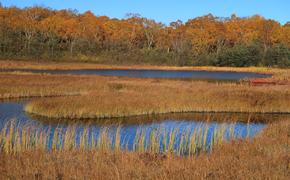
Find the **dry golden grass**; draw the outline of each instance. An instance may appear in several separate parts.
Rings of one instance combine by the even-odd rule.
[[[185,158],[173,156],[167,156],[148,153],[120,152],[98,151],[75,150],[73,151],[54,151],[50,152],[42,151],[31,151],[21,152],[13,155],[4,153],[0,154],[0,179],[76,179],[80,178],[89,179],[185,179],[289,179],[290,157],[290,132],[290,124],[289,119],[287,120],[268,125],[264,132],[257,137],[251,140],[235,141],[217,147],[212,154]]]
[[[201,124],[193,129],[188,128],[182,131],[177,127],[167,130],[161,126],[157,127],[153,130],[149,128],[138,128],[133,141],[127,142],[121,142],[121,131],[122,127],[118,126],[115,131],[111,132],[109,127],[101,127],[98,135],[96,137],[96,131],[90,129],[88,126],[84,127],[81,134],[79,132],[79,127],[73,124],[71,124],[65,127],[58,127],[55,129],[42,129],[38,127],[34,127],[29,124],[23,124],[20,128],[15,121],[9,121],[0,131],[0,153],[13,154],[21,152],[37,150],[57,151],[80,150],[117,151],[127,151],[155,153],[162,153],[163,155],[194,156],[206,152],[211,152],[213,148],[221,144],[230,140],[243,138],[243,136],[240,132],[235,123],[231,123],[231,125],[225,126],[224,124],[210,129],[207,123]],[[127,147],[129,142],[132,146],[131,148]],[[250,135],[250,130],[246,136]],[[183,135],[179,135],[180,131]],[[252,127],[248,126],[247,129]]]
[[[251,86],[247,84],[225,83],[212,83],[196,81],[190,81],[151,79],[146,79],[92,76],[84,75],[55,75],[43,74],[21,73],[0,73],[0,98],[35,97],[58,96],[66,96],[55,98],[34,100],[27,105],[26,111],[44,116],[58,118],[89,118],[122,117],[136,115],[152,114],[174,112],[264,112],[262,113],[271,112],[283,113],[290,112],[290,89],[288,85],[282,86]]]
[[[52,62],[22,61],[0,60],[0,70],[3,69],[38,69],[61,70],[84,69],[148,69],[171,70],[191,70],[214,71],[220,71],[243,72],[253,72],[262,73],[273,74],[273,80],[285,80],[290,81],[290,70],[288,69],[271,68],[263,67],[220,67],[200,66],[196,66],[192,67],[192,66],[179,67],[175,66],[163,66],[141,65],[107,65],[103,64],[81,63],[74,63]]]
[[[290,85],[280,86],[273,85],[256,87],[245,84],[236,84],[232,83],[224,84],[190,81],[143,79],[90,76],[56,75],[21,73],[0,73],[0,98],[43,96],[66,96],[32,101],[27,107],[28,111],[52,117],[98,117],[127,116],[140,114],[190,111],[244,111],[267,112],[290,112]],[[201,155],[197,157],[181,157],[161,155],[150,153],[75,150],[57,151],[49,152],[41,150],[24,151],[14,154],[0,153],[0,179],[76,179],[80,178],[89,179],[288,179],[290,175],[290,123],[288,118],[283,121],[269,124],[262,134],[252,140],[235,141],[216,147],[211,155]],[[258,68],[230,68],[198,67],[192,68],[139,66],[125,67],[108,66],[104,65],[52,63],[39,63],[8,61],[0,61],[0,69],[13,68],[42,69],[117,68],[184,69],[265,72],[274,73],[274,79],[281,80],[290,80],[289,70]]]
[[[35,97],[58,96],[64,96],[86,94],[89,90],[96,89],[100,89],[106,81],[106,83],[118,78],[111,77],[110,79],[105,77],[101,78],[97,78],[88,76],[81,76],[59,75],[38,74],[26,73],[0,73],[0,99],[12,98]]]
[[[59,97],[55,98],[34,100],[27,104],[26,111],[35,114],[52,118],[98,118],[125,117],[139,115],[164,113],[179,112],[237,112],[286,113],[290,113],[290,88],[287,86],[266,86],[256,87],[240,84],[219,84],[202,82],[162,80],[150,80],[148,79],[140,81],[137,79],[120,79],[118,80],[105,83],[99,88],[90,91],[85,95],[69,97]]]

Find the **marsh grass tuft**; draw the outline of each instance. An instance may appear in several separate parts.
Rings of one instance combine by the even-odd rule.
[[[122,143],[121,136],[121,126],[119,126],[113,131],[107,127],[100,128],[97,132],[87,127],[79,128],[75,126],[61,127],[43,129],[30,126],[24,126],[20,129],[14,121],[9,121],[0,132],[0,152],[11,154],[24,151],[35,150],[57,151],[78,150],[89,150],[112,151],[129,151],[154,153],[158,154],[160,153],[169,155],[172,154],[180,156],[185,155],[192,156],[204,152],[209,152],[216,146],[221,144],[226,141],[234,139],[239,137],[234,136],[235,132],[235,124],[229,127],[223,126],[216,126],[210,136],[209,134],[210,130],[207,124],[198,126],[194,129],[179,129],[179,126],[166,131],[162,126],[151,129],[137,129],[131,149],[128,143]]]

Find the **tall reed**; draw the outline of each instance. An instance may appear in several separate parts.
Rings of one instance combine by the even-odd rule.
[[[29,126],[25,126],[21,128],[16,125],[15,121],[10,121],[8,124],[7,122],[0,132],[0,152],[9,153],[16,153],[21,151],[36,150],[58,151],[79,149],[84,150],[121,151],[130,151],[156,153],[183,155],[187,155],[192,156],[202,152],[207,152],[212,150],[216,146],[228,140],[239,138],[241,137],[236,134],[235,125],[229,126],[217,126],[212,130],[205,124],[192,129],[188,128],[184,129],[177,127],[167,130],[163,127],[159,127],[151,129],[138,128],[133,141],[134,142],[127,142],[127,146],[122,143],[121,126],[112,131],[111,129],[107,127],[96,130],[93,130],[88,127],[81,128],[81,130],[74,126],[50,128],[46,129]]]

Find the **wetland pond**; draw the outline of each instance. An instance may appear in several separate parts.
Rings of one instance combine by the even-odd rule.
[[[204,71],[198,70],[200,71],[190,70],[152,70],[130,69],[89,69],[67,70],[47,70],[25,69],[12,69],[8,70],[2,70],[2,72],[16,71],[25,72],[39,73],[60,74],[86,75],[116,76],[122,77],[145,78],[154,78],[177,79],[185,79],[208,80],[239,80],[249,78],[264,78],[271,77],[271,74],[265,74],[249,72],[240,72],[218,71]]]
[[[77,145],[81,142],[80,138],[84,131],[88,134],[91,143],[94,136],[96,140],[100,135],[102,130],[105,129],[108,134],[112,136],[112,145],[116,140],[116,132],[119,131],[119,138],[121,149],[133,150],[136,149],[136,138],[140,136],[140,132],[144,137],[144,145],[147,146],[152,139],[152,133],[156,132],[160,134],[158,141],[161,145],[163,141],[170,141],[173,131],[174,133],[174,143],[173,147],[176,151],[180,147],[180,143],[186,143],[181,137],[189,136],[198,131],[207,133],[202,133],[202,137],[206,149],[210,149],[213,139],[222,128],[222,134],[220,134],[224,140],[235,139],[252,138],[260,132],[266,127],[266,124],[260,123],[266,119],[271,120],[278,120],[282,115],[260,114],[253,115],[234,113],[236,114],[226,113],[182,113],[147,116],[141,116],[127,118],[109,119],[87,120],[57,120],[41,118],[25,113],[23,109],[27,100],[18,100],[10,101],[0,101],[0,130],[11,120],[17,125],[17,128],[21,129],[28,126],[33,129],[48,131],[50,136],[48,141],[47,148],[51,148],[52,147],[55,131],[58,131],[58,136],[63,142],[64,138],[60,135],[71,129],[70,127],[74,127],[75,133],[74,139]],[[251,119],[251,123],[241,123],[246,119]],[[162,152],[162,145],[158,146]],[[232,120],[236,121],[234,124]]]

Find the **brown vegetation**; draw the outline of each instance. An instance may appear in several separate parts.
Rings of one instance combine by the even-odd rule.
[[[164,155],[191,156],[195,156],[201,153],[210,152],[216,146],[233,139],[239,139],[243,138],[235,122],[231,122],[231,125],[226,126],[222,125],[214,127],[214,129],[210,129],[208,123],[200,124],[193,129],[189,128],[185,129],[181,132],[178,126],[168,130],[161,126],[157,127],[153,130],[149,128],[137,128],[137,132],[133,141],[121,142],[121,132],[122,126],[119,124],[115,131],[110,131],[108,126],[100,126],[100,131],[97,137],[96,135],[96,131],[91,130],[89,126],[84,127],[80,135],[78,126],[72,123],[65,127],[58,127],[55,129],[43,129],[39,127],[34,127],[28,124],[24,124],[19,128],[15,121],[13,120],[6,123],[0,131],[0,153],[13,154],[21,152],[37,150],[57,151],[80,150],[118,151],[132,151],[136,152],[161,153]],[[250,136],[250,129],[246,134]],[[180,131],[183,135],[179,135]],[[247,129],[251,128],[249,125]],[[210,132],[212,135],[208,136]],[[81,141],[76,141],[78,139]]]
[[[27,97],[42,96],[61,96],[76,95],[71,97],[64,97],[45,99],[39,99],[29,103],[26,108],[28,112],[48,117],[61,118],[91,118],[120,117],[138,115],[176,112],[270,112],[282,113],[289,112],[290,90],[288,85],[282,86],[266,86],[256,87],[243,83],[212,83],[197,81],[189,81],[154,79],[143,79],[120,77],[109,77],[80,75],[60,75],[38,74],[15,72],[9,73],[0,73],[0,98]],[[26,62],[19,62],[1,61],[3,69],[15,68],[52,69],[101,68],[112,68],[106,65],[76,64],[60,63],[52,63],[42,64]],[[224,70],[235,71],[247,71],[270,72],[274,73],[273,80],[283,79],[287,81],[289,77],[289,70],[285,69],[245,68],[240,68],[188,67],[183,68],[171,67],[150,67],[169,70],[174,69]],[[126,67],[113,66],[114,68],[129,68],[125,66]],[[130,68],[149,68],[147,67],[129,67]]]
[[[213,83],[194,81],[164,80],[156,79],[143,79],[110,77],[92,76],[58,75],[40,74],[14,72],[12,73],[0,73],[0,98],[43,96],[66,96],[60,97],[35,100],[28,104],[27,109],[35,110],[40,114],[53,117],[90,117],[121,116],[137,114],[179,111],[245,111],[268,112],[289,112],[290,90],[288,85],[251,86],[245,83]],[[202,154],[197,157],[181,157],[151,153],[90,150],[78,149],[47,152],[43,150],[25,150],[12,154],[0,153],[0,179],[70,179],[83,177],[89,179],[218,179],[249,179],[253,178],[260,179],[285,179],[289,178],[290,156],[289,144],[290,132],[289,118],[282,121],[273,121],[257,138],[240,141],[234,141],[217,146],[211,154]],[[42,69],[57,68],[89,68],[91,65],[63,64],[43,64],[22,62],[18,64],[13,62],[2,61],[1,68],[38,68]],[[281,79],[289,79],[289,70],[270,69],[268,72],[274,73],[274,78]],[[199,69],[221,70],[214,68],[202,67]],[[230,69],[235,71],[246,70],[244,69]],[[257,68],[247,68],[251,71]],[[226,67],[222,70],[230,70]]]
[[[72,63],[56,62],[52,62],[38,61],[40,62],[32,61],[27,61],[5,60],[0,60],[0,70],[7,70],[12,69],[16,71],[19,69],[26,69],[49,70],[64,70],[87,69],[146,69],[169,70],[176,70],[211,71],[219,71],[242,72],[251,72],[269,74],[273,75],[270,79],[274,81],[279,81],[288,82],[285,84],[289,84],[290,80],[290,73],[289,69],[274,68],[260,67],[225,67],[203,66],[185,66],[181,67],[175,66],[163,66],[141,65],[109,65],[103,64],[81,63]]]
[[[289,120],[269,124],[265,131],[257,137],[251,140],[235,141],[217,147],[214,152],[208,155],[201,155],[197,157],[183,157],[169,156],[147,153],[123,152],[97,151],[76,150],[68,151],[54,151],[50,152],[42,151],[31,151],[21,152],[13,155],[2,153],[0,155],[0,179],[69,179],[73,178],[102,179],[207,179],[288,179],[289,175],[290,150],[289,149],[290,127]]]
[[[257,15],[243,19],[233,15],[229,18],[221,18],[208,15],[191,19],[184,23],[180,21],[172,22],[168,26],[132,13],[128,18],[119,20],[103,16],[96,17],[92,12],[78,13],[68,10],[53,10],[41,7],[34,7],[22,9],[14,7],[4,7],[0,6],[0,59],[27,59],[58,60],[120,64],[157,64],[176,65],[257,66],[290,67],[290,23],[283,25],[273,20],[269,20]],[[0,99],[13,98],[54,96],[46,99],[42,98],[28,102],[25,111],[47,117],[62,118],[96,118],[117,117],[174,112],[237,112],[290,113],[290,69],[261,68],[171,67],[145,66],[125,66],[36,62],[14,61],[0,61],[0,69],[94,69],[99,68],[142,69],[238,71],[270,73],[274,76],[269,79],[261,79],[235,83],[213,83],[194,81],[147,79],[89,76],[36,74],[19,72],[0,72]],[[290,179],[290,122],[287,118],[282,121],[271,120],[264,132],[254,139],[238,140],[215,146],[213,153],[196,156],[180,157],[169,154],[157,154],[152,151],[146,152],[112,151],[108,149],[89,150],[84,148],[65,148],[61,150],[40,148],[46,145],[48,134],[42,134],[44,138],[30,128],[13,131],[2,130],[0,136],[0,179],[170,179]],[[104,144],[110,144],[104,136]]]
[[[148,80],[140,82],[132,81],[123,81],[119,80],[115,82],[106,84],[102,89],[95,89],[86,95],[70,97],[64,97],[45,99],[40,99],[29,102],[25,109],[27,112],[52,118],[99,118],[122,117],[138,115],[179,112],[250,112],[273,113],[290,113],[290,91],[284,87],[277,86],[271,87],[253,87],[245,85],[227,84],[216,84],[201,82],[167,81],[154,82],[154,80]]]
[[[0,76],[0,99],[11,98],[35,97],[54,96],[75,95],[79,95],[86,89],[90,89],[91,85],[97,86],[98,84],[92,77],[90,82],[90,78],[88,77],[85,78],[73,76],[65,76],[61,75],[57,76],[48,75],[44,75],[25,73],[2,73]],[[81,82],[84,86],[78,86]]]

